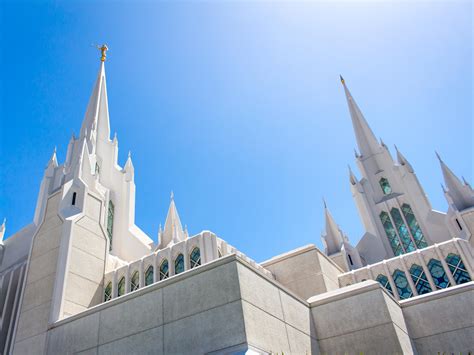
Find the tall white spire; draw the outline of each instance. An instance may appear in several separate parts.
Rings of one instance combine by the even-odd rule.
[[[325,231],[322,236],[322,238],[326,247],[326,254],[331,255],[340,252],[344,242],[345,238],[342,232],[336,223],[327,206],[325,201],[323,199],[324,203],[325,223]]]
[[[164,229],[160,235],[161,236],[160,245],[159,243],[160,248],[164,248],[171,243],[176,243],[182,241],[186,239],[186,235],[184,231],[179,217],[174,199],[174,195],[171,191],[170,204],[167,216],[165,223]]]
[[[0,226],[0,244],[4,243],[3,242],[4,235],[6,230],[6,218],[4,218],[3,222]]]
[[[444,192],[450,196],[456,208],[460,211],[474,206],[474,192],[471,187],[467,184],[463,184],[460,180],[451,170],[444,162],[441,158],[437,152],[436,154],[440,163],[447,191]]]
[[[411,165],[408,161],[398,149],[398,148],[395,144],[395,147],[397,155],[397,159],[398,163],[402,166],[405,166],[409,172],[413,173],[414,171],[413,167]]]
[[[378,152],[380,146],[376,138],[355,101],[345,83],[344,79],[340,75],[341,82],[343,85],[348,105],[359,150],[360,153],[363,158],[366,158]]]

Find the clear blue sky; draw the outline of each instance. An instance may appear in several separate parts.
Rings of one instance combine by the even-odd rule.
[[[57,144],[59,161],[63,162],[71,132],[78,132],[99,66],[98,53],[89,44],[106,42],[110,49],[106,65],[111,129],[119,134],[119,163],[123,165],[131,149],[136,172],[136,223],[155,240],[159,223],[164,223],[169,203],[170,190],[174,190],[179,213],[192,235],[208,228],[258,262],[311,242],[321,246],[320,235],[323,225],[322,195],[326,198],[333,215],[355,245],[363,232],[349,188],[347,164],[355,168],[353,152],[355,140],[339,76],[341,72],[374,131],[391,149],[396,143],[414,167],[435,209],[444,211],[447,207],[440,186],[442,177],[434,151],[438,151],[454,172],[473,182],[472,11],[471,2],[368,3],[174,2],[135,2],[133,7],[122,2],[56,2],[46,3],[2,3],[0,27],[1,42],[0,218],[7,217],[7,236],[31,221],[45,164]]]

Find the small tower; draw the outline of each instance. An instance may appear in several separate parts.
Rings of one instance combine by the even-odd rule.
[[[159,242],[158,249],[163,249],[171,245],[187,239],[187,232],[183,229],[174,199],[174,194],[175,193],[171,192],[170,199],[170,204],[163,231],[161,231],[161,227],[160,225],[159,238]]]

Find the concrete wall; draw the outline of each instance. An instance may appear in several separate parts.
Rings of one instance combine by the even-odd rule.
[[[406,321],[408,329],[417,349],[420,354],[432,354],[445,353],[466,354],[474,352],[474,282],[457,286],[434,293],[421,296],[401,302],[402,311]]]
[[[366,354],[393,353],[411,354],[415,353],[402,312],[397,302],[381,288],[377,282],[371,281],[366,281],[356,285],[352,285],[326,294],[313,297],[308,300],[320,350],[322,354],[362,353]]]

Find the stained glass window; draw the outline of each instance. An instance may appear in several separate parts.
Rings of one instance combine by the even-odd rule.
[[[139,287],[139,274],[136,270],[132,276],[130,286],[130,290],[133,291],[137,290]]]
[[[145,275],[145,286],[147,286],[153,284],[154,275],[154,271],[153,266],[150,265],[146,270]]]
[[[198,266],[201,265],[200,249],[196,247],[196,248],[193,249],[190,256],[190,267],[193,268]]]
[[[410,252],[416,250],[416,248],[411,238],[408,230],[403,220],[399,210],[396,208],[392,208],[390,212],[395,224],[395,226],[401,239],[404,248],[406,252]]]
[[[396,256],[399,255],[403,254],[403,250],[395,230],[389,216],[387,212],[384,211],[380,213],[380,218],[386,234],[389,240],[391,247],[393,251]]]
[[[395,283],[400,299],[406,299],[412,297],[413,293],[411,289],[407,279],[404,272],[398,269],[396,269],[393,274],[393,279]]]
[[[184,259],[183,254],[180,254],[176,257],[175,262],[175,274],[178,274],[183,272],[184,270]]]
[[[160,266],[160,280],[163,280],[169,277],[169,264],[167,259],[164,259]]]
[[[393,295],[392,287],[391,286],[388,279],[385,275],[379,274],[376,279],[376,281],[380,283],[389,293]]]
[[[404,216],[407,222],[412,235],[415,241],[416,247],[420,249],[427,247],[428,245],[426,241],[419,225],[411,208],[409,204],[403,204],[401,208]]]
[[[446,288],[450,286],[450,283],[448,278],[444,270],[440,261],[436,259],[431,259],[428,264],[428,268],[435,284],[438,289],[442,289]]]
[[[471,281],[471,278],[465,267],[462,260],[459,255],[450,253],[446,258],[446,261],[451,272],[456,282],[456,284],[460,284],[465,283]]]
[[[107,233],[109,240],[109,250],[113,249],[112,248],[113,225],[114,221],[114,205],[112,201],[110,200],[108,205],[107,224]]]
[[[432,291],[431,287],[428,281],[424,271],[422,267],[416,264],[413,264],[410,269],[409,272],[414,283],[418,294],[420,295],[428,293]]]
[[[119,282],[118,284],[117,293],[118,296],[121,296],[125,294],[125,279],[126,278],[122,277]]]
[[[379,183],[384,194],[387,195],[392,193],[392,190],[388,180],[385,178],[381,178],[379,182]]]
[[[113,283],[109,282],[106,287],[104,291],[104,302],[106,302],[112,299],[112,284]]]

